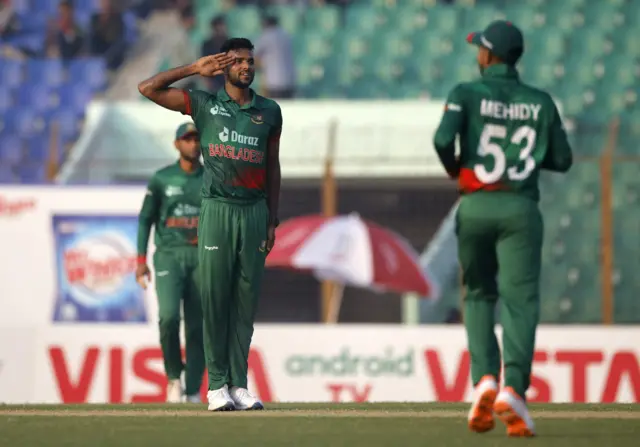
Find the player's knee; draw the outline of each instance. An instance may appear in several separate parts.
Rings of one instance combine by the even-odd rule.
[[[497,301],[498,297],[497,285],[488,283],[475,287],[467,287],[465,296],[465,300],[493,301]]]
[[[198,323],[185,324],[185,334],[186,338],[191,339],[201,339],[203,335],[203,326],[201,319]]]
[[[500,289],[500,296],[506,301],[516,301],[521,304],[527,303],[531,306],[535,307],[539,302],[539,289],[536,284],[521,283],[519,284],[509,283],[507,284],[501,284]]]
[[[180,324],[180,315],[172,314],[162,315],[161,313],[159,320],[159,327],[162,332],[168,332],[176,330],[179,330]]]

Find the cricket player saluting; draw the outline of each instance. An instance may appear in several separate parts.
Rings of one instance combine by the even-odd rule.
[[[209,382],[209,411],[263,409],[262,402],[247,390],[248,357],[266,256],[274,245],[280,185],[279,142],[282,126],[281,110],[277,103],[259,95],[249,88],[253,80],[255,68],[252,42],[246,39],[234,38],[224,44],[220,54],[201,58],[195,63],[161,73],[140,84],[139,89],[142,94],[163,107],[190,115],[200,133],[204,159],[203,199],[198,234],[202,303],[204,322],[204,343]],[[186,91],[169,87],[172,83],[192,75],[212,76],[225,73],[225,87],[215,94],[198,91]]]
[[[462,196],[457,215],[456,230],[465,291],[464,318],[471,360],[471,373],[475,391],[473,404],[469,414],[469,428],[477,432],[486,432],[494,427],[493,412],[506,424],[508,436],[534,436],[534,425],[526,407],[525,393],[529,386],[539,312],[539,283],[543,237],[543,221],[538,206],[539,195],[538,182],[540,169],[565,172],[572,166],[572,154],[558,111],[550,95],[520,82],[515,66],[524,49],[522,32],[509,22],[496,20],[483,31],[470,34],[467,41],[479,47],[477,59],[482,75],[478,81],[457,85],[449,94],[442,120],[434,138],[434,144],[440,159],[450,176],[457,179]],[[495,307],[499,296],[501,300],[501,320],[503,336],[504,389],[498,390],[501,357],[494,329]],[[460,154],[455,156],[455,139],[459,136]]]
[[[156,250],[153,258],[155,274],[155,283],[158,300],[160,342],[163,355],[165,371],[169,382],[167,392],[167,402],[181,402],[183,393],[180,377],[185,368],[186,401],[194,403],[200,401],[199,393],[204,373],[202,310],[197,279],[198,262],[197,249],[197,230],[201,203],[200,190],[202,186],[203,170],[200,161],[199,135],[193,123],[189,122],[181,125],[177,130],[174,144],[180,155],[179,161],[157,171],[149,181],[146,195],[139,215],[138,246],[139,262],[136,274],[138,282],[145,288],[150,273],[146,256],[151,227],[155,227],[155,242]],[[182,301],[185,323],[186,355],[186,369],[182,361],[179,333],[180,327],[180,306]]]

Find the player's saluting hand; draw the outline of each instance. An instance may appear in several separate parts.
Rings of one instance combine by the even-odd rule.
[[[199,75],[205,77],[211,77],[223,74],[225,68],[231,65],[235,60],[234,56],[228,53],[220,53],[213,55],[205,56],[199,59],[195,62],[195,66]]]

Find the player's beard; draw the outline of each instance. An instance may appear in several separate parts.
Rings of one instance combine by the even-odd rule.
[[[478,68],[481,75],[484,73],[484,69],[486,69],[480,64],[478,64]]]
[[[200,159],[200,152],[198,152],[198,153],[194,155],[186,154],[182,153],[181,156],[182,159],[186,161],[194,164],[198,162]]]
[[[245,89],[249,88],[252,83],[254,79],[254,74],[250,72],[249,77],[249,81],[246,82],[241,80],[239,75],[236,77],[230,76],[229,78],[229,82],[234,86],[241,89]]]

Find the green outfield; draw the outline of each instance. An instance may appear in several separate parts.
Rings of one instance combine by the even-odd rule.
[[[536,419],[539,436],[534,439],[511,440],[505,436],[503,426],[498,422],[495,430],[482,436],[468,432],[465,421],[466,405],[454,404],[377,404],[272,404],[263,412],[208,413],[204,405],[70,405],[0,406],[0,437],[2,446],[89,446],[93,447],[150,446],[194,447],[199,446],[252,446],[256,447],[295,446],[391,446],[396,447],[413,446],[528,446],[610,446],[623,447],[640,445],[640,405],[532,405],[532,412]]]

